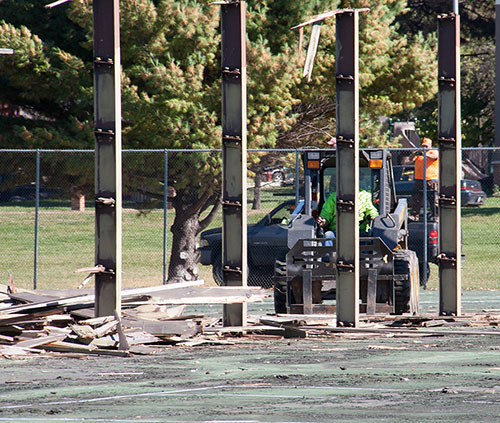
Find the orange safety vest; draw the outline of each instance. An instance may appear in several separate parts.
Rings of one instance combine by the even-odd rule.
[[[434,159],[427,157],[426,160],[427,169],[426,170],[426,180],[438,180],[439,172],[439,164],[438,159]],[[417,156],[415,160],[415,179],[419,180],[423,180],[424,176],[423,168],[424,168],[424,156]]]

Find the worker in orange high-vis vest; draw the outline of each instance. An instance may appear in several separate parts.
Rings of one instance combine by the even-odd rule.
[[[426,168],[424,172],[424,155],[421,153],[415,157],[414,180],[413,194],[409,206],[411,210],[411,217],[415,220],[419,218],[420,210],[424,204],[423,191],[424,187],[423,182],[425,176],[427,188],[427,200],[429,204],[432,219],[437,219],[438,203],[438,188],[439,166],[439,155],[437,149],[432,149],[432,140],[429,138],[424,138],[422,142],[426,158]]]

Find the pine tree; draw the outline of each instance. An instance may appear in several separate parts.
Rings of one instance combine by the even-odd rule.
[[[405,0],[378,2],[373,0],[339,1],[263,0],[249,3],[247,16],[248,110],[248,147],[299,147],[312,144],[323,145],[328,133],[335,134],[335,28],[333,20],[324,25],[311,83],[301,79],[301,62],[297,50],[298,37],[289,28],[330,7],[371,7],[371,12],[362,15],[360,58],[363,138],[365,144],[381,143],[377,117],[417,106],[432,96],[434,60],[432,45],[426,37],[411,39],[398,34],[395,19],[405,9]],[[121,0],[123,148],[221,148],[220,112],[220,46],[219,9],[201,0]],[[90,0],[74,0],[48,14],[38,0],[6,0],[0,3],[0,15],[6,20],[0,26],[0,46],[15,48],[17,55],[1,58],[0,99],[29,113],[27,118],[9,117],[1,119],[0,146],[36,148],[93,148],[92,12]],[[177,213],[172,227],[173,241],[169,272],[169,280],[189,280],[198,278],[196,236],[213,218],[220,196],[220,154],[178,154],[169,161],[169,171],[177,196],[171,201]],[[137,176],[147,178],[148,159],[136,159]],[[312,131],[312,136],[300,137],[305,130]],[[260,158],[256,157],[252,163],[257,169]]]

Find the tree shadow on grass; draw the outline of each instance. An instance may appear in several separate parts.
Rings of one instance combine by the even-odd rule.
[[[475,208],[462,208],[461,213],[463,218],[464,217],[481,217],[481,216],[485,217],[500,214],[500,207],[488,207],[484,208],[479,207]]]

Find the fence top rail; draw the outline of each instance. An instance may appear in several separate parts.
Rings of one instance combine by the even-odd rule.
[[[0,149],[0,153],[95,153],[95,149]],[[202,152],[221,152],[221,149],[123,149],[122,153],[157,153]],[[299,152],[303,152],[315,150],[334,150],[329,148],[299,148],[295,149],[248,149],[247,152],[286,152],[290,153]],[[500,150],[500,147],[482,147],[462,147],[462,151],[495,151]],[[396,152],[401,151],[420,151],[424,149],[422,147],[406,148],[387,148],[387,150]],[[381,148],[373,147],[363,148],[361,149],[367,151],[374,150],[378,150]]]

